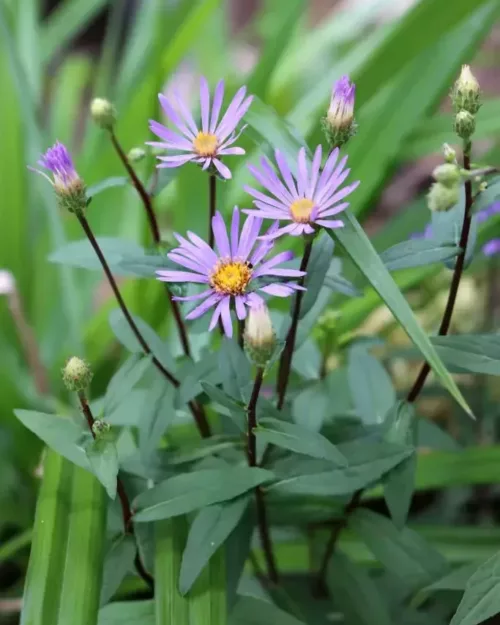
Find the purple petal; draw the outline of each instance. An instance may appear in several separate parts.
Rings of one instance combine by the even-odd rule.
[[[192,154],[188,155],[180,155],[168,157],[158,157],[161,162],[157,164],[157,168],[176,168],[181,166],[191,161],[195,158],[195,155]]]
[[[216,128],[220,112],[224,94],[224,82],[222,79],[217,85],[215,90],[213,102],[209,129],[210,133],[215,133]]]
[[[240,220],[239,215],[239,211],[236,205],[233,210],[232,220],[231,225],[231,254],[230,254],[233,258],[237,256],[239,239],[239,224]]]
[[[222,307],[222,304],[223,300],[221,300],[217,305],[217,306],[214,312],[209,325],[209,331],[213,330],[219,319]],[[229,301],[229,296],[223,296],[224,299],[228,299]]]
[[[247,314],[245,305],[244,304],[245,300],[245,296],[236,296],[235,299],[235,306],[236,314],[238,319],[241,320],[245,319]]]
[[[189,259],[178,253],[176,253],[173,251],[169,253],[168,252],[167,257],[174,262],[186,268],[190,269],[199,274],[206,275],[206,268],[200,266],[200,263],[193,259]]]
[[[260,240],[251,257],[250,262],[256,267],[262,260],[272,249],[274,246],[274,241],[266,240]],[[278,223],[276,220],[267,231],[265,235],[273,234],[278,228]]]
[[[259,295],[255,292],[250,292],[246,297],[246,305],[251,308],[259,307],[260,306],[264,303],[264,299]]]
[[[187,235],[194,245],[196,245],[203,253],[206,259],[212,266],[216,264],[218,258],[216,254],[210,247],[207,243],[194,233],[188,230]]]
[[[186,316],[186,320],[191,320],[196,319],[200,317],[212,307],[219,302],[221,296],[217,293],[212,293],[206,300],[189,312]]]
[[[176,101],[179,111],[184,120],[188,125],[193,135],[193,139],[198,134],[199,130],[190,111],[179,94],[177,90],[174,93],[174,97]]]
[[[334,169],[339,155],[339,149],[335,148],[331,153],[326,162],[318,182],[317,189],[320,190],[324,187],[325,183],[329,180]]]
[[[183,134],[187,136],[191,140],[195,138],[196,132],[194,133],[190,130],[186,126],[181,119],[177,114],[172,106],[168,100],[163,94],[159,94],[159,100],[162,108],[165,114],[170,120],[173,123],[180,129]]]
[[[301,197],[306,195],[308,184],[308,173],[305,148],[303,147],[299,150],[298,159],[298,175],[297,179],[298,193]]]
[[[292,175],[291,171],[285,158],[283,154],[277,149],[275,152],[275,158],[281,174],[293,198],[296,199],[298,198],[298,194],[294,179]]]
[[[222,216],[218,210],[212,219],[212,229],[217,247],[219,252],[220,257],[231,257],[231,251],[228,238],[226,226],[222,217]]]
[[[318,145],[315,151],[314,157],[312,165],[311,174],[309,185],[307,191],[306,190],[307,197],[311,198],[314,197],[315,190],[319,175],[321,163],[322,155],[322,146]]]
[[[264,194],[259,191],[252,188],[246,185],[242,188],[250,195],[264,203],[277,208],[287,211],[289,210],[289,204],[273,198]]]
[[[305,272],[298,270],[294,269],[278,268],[266,268],[266,263],[261,266],[258,271],[252,275],[257,278],[262,275],[281,277],[297,278],[305,275]]]
[[[209,296],[213,291],[211,288],[200,293],[194,295],[186,296],[174,296],[171,298],[175,301],[194,301],[196,300],[205,298]]]
[[[231,172],[227,166],[222,163],[219,159],[215,158],[214,157],[213,162],[213,163],[218,171],[221,175],[221,176],[227,180],[232,178],[232,176]]]
[[[246,87],[244,86],[240,88],[231,102],[215,132],[215,133],[221,142],[235,129],[242,116],[243,115],[238,115],[238,110],[244,99],[246,92]]]
[[[248,165],[248,168],[252,175],[265,189],[271,193],[286,206],[290,206],[293,201],[293,199],[288,191],[281,181],[277,177],[275,173],[267,162],[264,157],[261,161],[261,167],[267,171],[262,172],[252,165]]]
[[[258,289],[270,295],[281,297],[287,297],[293,294],[294,290],[287,285],[277,284],[273,284],[260,288],[262,289]]]
[[[267,268],[271,268],[278,264],[292,260],[294,257],[293,252],[289,251],[284,251],[274,256],[261,266],[258,271],[262,273],[262,269]],[[257,272],[255,272],[253,276],[257,276]],[[262,243],[267,243],[266,241]]]
[[[258,238],[262,240],[273,240],[285,234],[289,234],[293,236],[300,234],[299,229],[300,224],[292,223],[277,230],[272,233],[267,233]]]
[[[316,201],[318,205],[320,205],[328,201],[335,193],[335,192],[342,184],[348,176],[350,172],[350,169],[346,169],[336,177],[332,177],[332,183],[327,185],[317,194]]]
[[[209,130],[209,122],[210,102],[210,98],[209,89],[207,81],[204,77],[201,77],[200,82],[200,103],[202,123],[202,131],[206,134]]]
[[[262,219],[251,216],[249,216],[245,221],[241,234],[238,249],[238,257],[243,260],[247,260],[249,254],[254,246],[262,225]]]
[[[230,307],[230,297],[226,297],[220,302],[221,310],[221,315],[222,323],[225,334],[228,338],[231,338],[233,334],[233,327],[231,318]]]
[[[156,273],[158,280],[165,282],[183,282],[204,283],[208,283],[208,277],[197,274],[191,272],[187,272],[167,270],[157,270]]]
[[[166,141],[169,147],[193,151],[193,143],[158,122],[154,120],[149,120],[149,126],[152,132],[162,139]]]
[[[323,227],[332,229],[344,227],[344,223],[340,220],[331,220],[325,219],[327,220],[320,219],[322,220],[317,220],[315,223]]]
[[[240,147],[234,147],[230,148],[218,149],[218,155],[243,155],[246,153],[244,149]]]
[[[345,187],[322,202],[322,206],[326,208],[331,205],[335,204],[347,196],[355,190],[359,185],[361,181],[355,181],[355,182]],[[319,212],[322,213],[322,211]]]
[[[487,256],[492,256],[497,254],[500,253],[500,239],[496,238],[491,240],[484,245],[482,249],[483,253]]]
[[[207,269],[211,269],[217,261],[217,255],[207,246],[209,251],[211,252],[209,259],[206,253],[195,245],[176,233],[174,233],[174,237],[180,242],[180,247],[173,250],[177,253],[183,253],[194,258]]]
[[[332,208],[325,210],[320,210],[317,217],[321,218],[328,217],[339,213],[345,210],[349,206],[349,202],[345,202],[340,204],[339,204]]]

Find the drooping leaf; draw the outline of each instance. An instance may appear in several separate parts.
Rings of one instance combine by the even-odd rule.
[[[110,177],[105,179],[98,183],[87,188],[86,193],[88,198],[92,198],[102,192],[108,189],[112,188],[121,187],[127,185],[129,182],[128,178],[122,176],[120,177]]]
[[[303,297],[300,312],[301,319],[310,311],[316,301],[320,290],[323,285],[332,260],[334,248],[333,239],[324,235],[314,242],[307,270],[305,285],[307,290]]]
[[[119,535],[111,544],[107,552],[105,557],[103,577],[100,600],[100,604],[104,605],[110,601],[118,589],[125,576],[132,570],[136,549],[135,541],[133,537],[129,535]]]
[[[102,266],[87,238],[80,240],[71,242],[58,249],[50,254],[49,261],[55,263],[89,270],[102,271]],[[132,241],[109,237],[98,237],[97,241],[113,273],[117,275],[128,275],[126,271],[120,269],[120,263],[123,258],[130,257],[138,258],[145,255],[143,249],[137,244]]]
[[[175,390],[170,383],[162,377],[158,377],[147,395],[147,403],[143,411],[139,424],[139,444],[142,457],[146,459],[153,454],[165,432],[175,419],[174,398]]]
[[[222,382],[224,391],[235,398],[240,398],[242,402],[246,403],[249,398],[249,385],[251,385],[251,366],[249,361],[242,349],[238,345],[237,341],[224,338],[220,347],[218,361],[222,376]]]
[[[115,499],[117,486],[118,464],[118,457],[115,442],[104,437],[101,439],[97,439],[91,442],[86,446],[85,451],[92,471],[104,487],[108,495],[111,499]]]
[[[392,271],[427,265],[452,259],[456,257],[460,252],[460,248],[453,244],[451,241],[447,244],[425,239],[415,239],[406,241],[399,243],[384,251],[380,256],[388,271]]]
[[[187,542],[182,559],[179,581],[179,589],[182,595],[189,591],[201,572],[217,549],[223,544],[231,533],[239,523],[247,508],[249,501],[249,496],[245,495],[234,500],[206,507],[198,513],[193,522],[189,531]]]
[[[492,375],[500,375],[500,336],[493,334],[478,335],[444,336],[436,336],[431,338],[432,342],[444,362],[464,370]]]
[[[134,517],[137,522],[143,522],[168,518],[187,513],[202,507],[234,498],[259,485],[274,478],[272,473],[263,469],[246,467],[233,467],[229,469],[221,469],[201,470],[176,476],[165,481],[138,496],[134,504],[135,513]]]
[[[326,438],[320,434],[298,425],[270,418],[265,418],[260,420],[259,425],[255,432],[258,439],[266,443],[270,443],[295,452],[330,461],[335,465],[345,467],[347,464],[347,460],[337,448]]]
[[[417,606],[421,604],[432,594],[441,590],[448,591],[464,591],[470,578],[484,562],[479,562],[475,561],[456,568],[450,572],[439,578],[434,582],[417,593],[412,601],[412,605]]]

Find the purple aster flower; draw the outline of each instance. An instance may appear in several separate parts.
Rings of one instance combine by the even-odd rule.
[[[243,211],[249,214],[265,218],[291,221],[292,223],[264,236],[273,239],[287,233],[295,236],[313,233],[317,226],[328,228],[338,228],[343,226],[343,221],[329,218],[348,208],[349,202],[340,202],[358,187],[359,180],[340,189],[342,184],[350,173],[350,169],[345,169],[347,156],[342,158],[337,164],[339,149],[333,149],[321,173],[322,148],[320,144],[316,149],[312,165],[308,167],[305,149],[301,148],[298,155],[298,175],[294,176],[283,154],[278,149],[275,153],[276,162],[283,181],[279,177],[265,157],[261,161],[261,170],[249,165],[249,169],[256,180],[268,191],[269,196],[247,186],[243,188],[254,197],[254,204],[258,209]]]
[[[490,205],[476,214],[476,220],[480,223],[487,221],[488,219],[496,214],[500,213],[500,202],[495,202]]]
[[[335,82],[332,93],[330,104],[327,115],[327,119],[331,125],[337,128],[344,128],[351,125],[354,118],[355,84],[350,81],[349,76],[345,75]]]
[[[201,293],[185,297],[174,297],[175,300],[184,301],[205,300],[186,315],[187,320],[199,318],[210,309],[216,307],[210,323],[209,330],[213,329],[221,317],[225,334],[230,338],[233,332],[230,309],[233,302],[238,320],[245,319],[247,312],[246,307],[261,306],[264,300],[256,291],[280,297],[286,297],[304,288],[292,282],[270,282],[264,279],[271,277],[284,278],[298,278],[306,274],[302,271],[288,268],[278,268],[279,264],[292,260],[293,254],[287,250],[267,260],[263,260],[273,247],[273,243],[267,240],[257,241],[263,220],[252,216],[247,218],[240,233],[239,229],[240,213],[236,206],[233,212],[229,237],[222,215],[218,211],[211,221],[218,254],[194,233],[188,232],[188,240],[177,234],[175,236],[180,245],[168,254],[168,258],[188,271],[157,270],[158,279],[165,282],[205,284],[208,288]],[[269,230],[275,230],[278,224],[273,224]]]
[[[484,245],[482,249],[483,253],[487,256],[492,256],[500,253],[500,238],[496,238],[491,240]]]
[[[174,94],[177,111],[164,95],[159,94],[159,101],[167,118],[176,126],[179,132],[175,132],[154,120],[150,120],[150,129],[162,140],[158,142],[149,142],[150,145],[174,151],[174,155],[157,157],[162,162],[157,167],[178,167],[190,161],[203,165],[204,170],[213,165],[223,178],[231,179],[230,169],[221,162],[220,157],[227,155],[241,155],[246,153],[241,147],[230,147],[237,139],[241,131],[236,134],[236,128],[251,104],[253,96],[246,97],[246,87],[240,87],[219,122],[224,92],[224,81],[220,81],[216,87],[211,106],[209,88],[206,80],[203,76],[200,81],[200,94],[201,124],[196,124],[190,111],[177,93]]]

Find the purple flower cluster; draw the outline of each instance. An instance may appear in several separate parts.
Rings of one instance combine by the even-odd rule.
[[[61,142],[56,142],[56,144],[47,150],[37,163],[52,173],[53,179],[49,178],[44,172],[37,170],[33,170],[48,179],[51,184],[55,187],[57,191],[62,192],[66,191],[76,184],[80,184],[81,181],[77,173],[70,155],[66,147]]]

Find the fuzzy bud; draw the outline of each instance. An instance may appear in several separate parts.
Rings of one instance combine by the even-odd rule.
[[[429,209],[434,212],[443,212],[452,208],[459,200],[459,185],[449,187],[439,182],[437,182],[432,184],[427,197]]]
[[[63,381],[66,387],[70,391],[78,392],[85,390],[89,385],[92,379],[93,374],[88,364],[83,360],[77,357],[71,357],[68,361],[62,372]]]
[[[459,78],[454,85],[451,97],[454,105],[457,112],[463,110],[468,112],[473,115],[477,113],[481,105],[481,96],[480,87],[478,82],[472,73],[468,65],[463,65]]]
[[[145,158],[146,154],[146,153],[144,149],[137,147],[135,147],[130,150],[128,154],[128,159],[129,161],[134,163],[139,162]]]
[[[100,419],[96,419],[92,426],[92,430],[97,440],[102,439],[110,432],[111,428],[110,424],[105,421]]]
[[[356,132],[356,126],[354,119],[355,84],[350,82],[349,76],[344,76],[335,83],[331,97],[330,105],[326,116],[322,121],[323,129],[331,149],[343,146]]]
[[[455,118],[454,127],[456,134],[464,140],[468,140],[474,132],[475,130],[476,123],[474,115],[469,112],[465,110],[460,110],[457,114]]]
[[[276,346],[276,339],[268,309],[263,303],[262,305],[254,308],[250,308],[246,321],[244,337],[246,350],[251,360],[258,366],[262,367],[266,365],[272,356]]]
[[[449,144],[445,143],[444,145],[443,143],[443,152],[445,160],[448,163],[456,163],[457,159],[456,156],[456,152]]]
[[[436,181],[442,184],[447,187],[454,187],[458,185],[461,181],[461,174],[458,165],[454,165],[450,163],[446,163],[438,166],[434,169],[432,174]]]
[[[101,98],[96,98],[92,100],[90,108],[92,118],[98,126],[106,130],[111,130],[113,127],[116,120],[116,110],[109,100]]]

